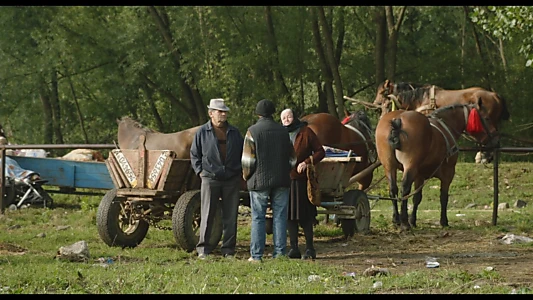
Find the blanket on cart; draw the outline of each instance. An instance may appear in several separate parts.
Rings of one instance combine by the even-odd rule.
[[[13,159],[8,156],[6,156],[5,167],[5,172],[4,172],[6,177],[10,177],[14,179],[22,179],[29,178],[33,175],[39,175],[39,174],[31,170],[27,170],[20,167],[18,163]],[[2,163],[2,159],[0,159],[0,163]]]
[[[323,146],[323,147],[325,151],[325,157],[348,157],[349,151],[344,150],[327,146]],[[355,156],[357,155],[353,152],[352,151],[351,156]]]

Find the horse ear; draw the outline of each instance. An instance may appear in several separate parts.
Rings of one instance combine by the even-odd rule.
[[[383,86],[384,86],[385,90],[386,89],[389,87],[390,81],[387,79],[386,79]]]
[[[349,111],[345,108],[344,109],[345,117],[351,116],[350,115]]]

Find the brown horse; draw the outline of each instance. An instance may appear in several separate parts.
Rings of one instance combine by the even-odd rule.
[[[416,110],[427,115],[437,108],[457,103],[465,104],[472,103],[483,102],[483,106],[487,109],[489,119],[492,124],[498,128],[498,123],[502,120],[509,120],[510,115],[504,98],[495,92],[488,91],[480,87],[473,87],[465,89],[455,90],[448,90],[432,85],[409,84],[405,83],[394,84],[387,80],[383,84],[379,84],[374,105],[381,105],[382,109],[382,116],[391,110],[390,105],[392,101],[396,102],[397,108],[407,110]]]
[[[145,146],[146,150],[170,150],[174,151],[178,159],[190,159],[190,150],[194,136],[200,126],[198,126],[172,133],[161,133],[146,127],[129,117],[123,117],[119,120],[117,120],[118,128],[118,145],[120,149],[138,149],[140,141],[139,136],[146,135]]]
[[[440,201],[441,207],[440,222],[441,226],[448,226],[447,209],[449,188],[455,174],[455,167],[458,157],[458,149],[457,140],[465,131],[479,143],[488,146],[492,146],[498,143],[497,129],[488,120],[488,110],[483,101],[479,100],[474,104],[456,104],[442,107],[436,110],[428,116],[415,111],[397,110],[386,113],[378,122],[375,135],[378,157],[383,166],[385,175],[389,184],[389,193],[393,203],[393,223],[400,225],[402,230],[409,230],[411,226],[416,227],[417,210],[422,198],[422,188],[426,180],[433,178],[438,178],[441,184],[440,193]],[[401,181],[401,212],[398,213],[397,197],[399,192],[397,184],[397,170],[403,170],[403,175]],[[413,182],[415,188],[412,212],[408,220],[407,202]],[[478,125],[472,128],[472,124]]]
[[[332,115],[327,113],[318,113],[304,116],[300,119],[307,122],[309,127],[313,130],[322,144],[328,146],[348,151],[352,150],[356,155],[361,156],[362,161],[355,165],[353,176],[363,170],[374,162],[375,154],[375,147],[373,139],[373,132],[370,122],[364,113],[358,113],[348,116],[343,123]],[[372,171],[357,180],[359,184],[359,189],[363,190],[370,186],[373,176]]]

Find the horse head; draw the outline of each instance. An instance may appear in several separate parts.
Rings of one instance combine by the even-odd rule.
[[[413,100],[409,100],[415,97],[417,101],[422,101],[424,95],[431,86],[432,85],[409,82],[403,82],[393,83],[388,80],[378,85],[376,97],[373,104],[381,107],[382,112],[381,115],[382,116],[392,110],[401,108],[405,109],[403,102],[415,101]]]
[[[496,124],[490,119],[489,110],[484,104],[482,100],[478,100],[476,103],[468,104],[453,104],[439,108],[431,113],[429,117],[435,117],[443,119],[447,126],[455,130],[456,135],[464,133],[473,138],[477,144],[490,149],[498,146],[500,137]],[[489,163],[492,159],[492,151],[485,151],[484,154]]]
[[[385,80],[385,81],[379,84],[377,88],[377,93],[375,99],[373,103],[375,105],[382,105],[388,99],[388,95],[392,93],[392,87],[393,85],[389,80]]]

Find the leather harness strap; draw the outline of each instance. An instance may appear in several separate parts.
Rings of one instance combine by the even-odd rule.
[[[440,119],[435,117],[431,117],[430,120],[430,125],[437,129],[443,136],[445,140],[446,144],[447,152],[447,158],[459,152],[458,146],[456,141],[447,125]],[[450,138],[452,143],[450,143],[450,141],[446,135],[444,133],[438,126],[431,122],[432,119],[436,120],[440,125],[441,127],[445,129],[448,134]],[[467,124],[468,120],[468,108],[465,106],[463,106],[463,110],[465,119],[465,124]]]

